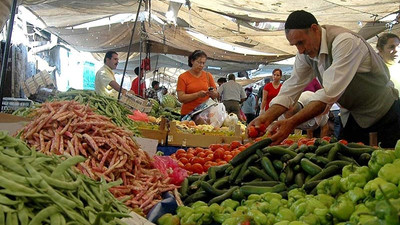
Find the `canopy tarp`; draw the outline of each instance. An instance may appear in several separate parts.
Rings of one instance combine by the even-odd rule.
[[[294,55],[297,51],[295,47],[289,45],[282,29],[283,23],[292,11],[302,9],[313,13],[321,24],[332,24],[342,26],[357,32],[361,31],[364,37],[370,38],[383,31],[387,31],[388,23],[376,23],[377,20],[399,10],[399,2],[390,0],[329,0],[300,0],[294,1],[282,0],[188,0],[190,7],[182,5],[178,12],[177,26],[166,24],[162,24],[154,20],[154,16],[165,22],[165,14],[172,2],[164,0],[152,0],[150,9],[152,17],[151,26],[147,20],[142,26],[138,23],[136,34],[134,38],[133,50],[138,51],[140,32],[143,40],[147,40],[151,45],[150,52],[186,55],[196,49],[203,49],[211,59],[239,62],[264,63],[285,59]],[[94,52],[104,52],[108,50],[126,51],[134,21],[90,28],[70,29],[71,26],[75,26],[122,13],[130,13],[135,14],[138,8],[138,1],[128,0],[91,0],[87,1],[65,0],[23,0],[22,4],[43,20],[49,30],[55,33],[69,44],[79,50]],[[203,34],[210,38],[229,43],[239,47],[246,47],[255,51],[263,52],[265,54],[243,54],[233,50],[224,50],[216,46],[208,46],[200,38],[189,35],[188,31]],[[0,5],[0,26],[8,17],[11,0],[1,0]],[[393,32],[400,33],[396,23],[393,28]],[[278,22],[274,24],[266,24],[262,22]],[[144,2],[141,11],[146,11]]]

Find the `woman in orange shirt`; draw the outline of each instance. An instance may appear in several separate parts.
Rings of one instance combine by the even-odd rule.
[[[200,50],[196,50],[188,57],[188,64],[191,69],[183,73],[178,77],[177,88],[178,99],[182,104],[181,111],[181,115],[183,116],[189,113],[199,105],[204,102],[210,97],[214,99],[218,98],[218,93],[216,90],[216,86],[213,78],[211,74],[203,70],[205,64],[207,59],[207,54]]]

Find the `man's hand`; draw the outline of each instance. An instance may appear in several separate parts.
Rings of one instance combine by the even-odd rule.
[[[272,135],[271,138],[273,142],[272,141],[272,145],[278,145],[292,133],[296,126],[295,122],[294,124],[290,119],[284,119],[286,120],[282,120],[272,123],[271,125],[268,129],[268,133],[269,131]]]

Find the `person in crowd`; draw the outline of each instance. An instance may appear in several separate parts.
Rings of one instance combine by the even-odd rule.
[[[314,78],[305,88],[304,91],[308,91],[315,92],[323,87],[321,85],[320,82],[316,79],[318,78]]]
[[[338,102],[341,108],[341,118],[343,126],[341,137],[349,141],[369,143],[369,132],[376,132],[378,140],[382,147],[394,147],[400,136],[400,128],[399,124],[400,106],[397,94],[390,79],[389,72],[383,60],[367,42],[359,35],[342,27],[328,25],[320,26],[312,14],[303,10],[291,12],[285,23],[285,31],[287,40],[299,50],[296,56],[292,75],[283,85],[277,97],[271,101],[271,105],[267,112],[254,119],[250,125],[258,126],[262,123],[268,126],[291,106],[311,80],[316,76],[322,83],[323,88],[315,92],[311,98],[310,103],[289,119],[278,121],[270,127],[271,137],[274,145],[284,140],[297,126],[329,109],[333,103]]]
[[[222,84],[227,82],[226,78],[224,77],[222,77],[217,80],[218,86],[221,86]]]
[[[256,116],[258,116],[260,112],[262,100],[263,98],[263,90],[266,84],[270,83],[270,81],[271,81],[269,77],[266,77],[264,80],[264,85],[259,88],[257,93],[256,100]]]
[[[120,89],[120,85],[116,82],[115,77],[113,70],[115,70],[118,64],[119,58],[118,59],[118,54],[114,51],[109,51],[105,54],[104,61],[104,65],[96,72],[95,79],[95,92],[98,94],[116,98],[118,97],[118,93]],[[122,89],[121,94],[126,94],[127,90],[126,89]]]
[[[400,39],[396,34],[390,33],[383,33],[378,39],[376,46],[378,53],[382,58],[389,69],[391,78],[392,82],[393,80],[394,85],[397,90],[400,90],[400,66],[398,62],[397,47],[398,47],[400,43]]]
[[[181,112],[181,117],[189,113],[196,107],[210,98],[214,99],[218,98],[218,94],[214,80],[211,74],[203,70],[205,64],[207,60],[207,56],[206,53],[200,50],[194,50],[188,58],[188,64],[191,69],[183,73],[178,77],[177,86],[176,90],[178,95],[178,100],[182,103]]]
[[[282,71],[279,69],[274,69],[272,73],[273,77],[273,81],[265,85],[263,91],[263,95],[261,107],[261,112],[265,112],[269,107],[269,105],[272,99],[276,97],[280,90],[282,85],[280,82],[282,75]]]
[[[253,88],[251,87],[247,87],[246,89],[245,87],[246,98],[242,105],[242,110],[246,117],[246,121],[248,125],[255,117],[256,115],[256,106],[255,108],[256,103],[254,94],[251,92],[253,92]]]
[[[140,70],[139,67],[136,67],[134,70],[134,71],[137,76],[132,82],[131,87],[131,89],[130,89],[134,94],[144,98],[146,97],[146,92],[145,94],[146,87],[145,80],[142,75],[141,77],[140,75],[140,82],[139,79],[139,73],[143,74],[143,70],[139,71]],[[139,82],[140,84],[140,90],[139,87]]]
[[[152,80],[151,88],[148,88],[146,91],[146,97],[148,98],[152,98],[158,100],[156,101],[160,101],[160,100],[157,95],[157,93],[160,89],[159,82],[154,80],[153,82]]]
[[[218,88],[218,92],[221,97],[221,101],[222,101],[228,113],[235,113],[240,119],[240,103],[244,101],[246,97],[246,95],[242,86],[235,81],[235,75],[233,74],[229,74],[228,77],[228,82],[227,82],[223,84]]]

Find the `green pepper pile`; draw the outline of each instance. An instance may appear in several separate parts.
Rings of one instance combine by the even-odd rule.
[[[351,143],[347,146],[337,143],[324,144],[314,149],[315,157],[320,156],[323,150],[332,161],[326,163],[325,168],[320,171],[312,167],[311,169],[302,165],[302,160],[307,159],[313,163],[313,158],[304,157],[309,151],[302,145],[303,151],[291,151],[295,154],[285,151],[280,147],[264,147],[260,150],[244,151],[241,158],[234,158],[230,164],[209,169],[208,174],[201,176],[194,176],[188,177],[188,184],[182,184],[181,193],[187,195],[184,202],[186,206],[179,206],[176,215],[166,214],[158,220],[159,225],[218,224],[229,225],[244,224],[267,225],[329,225],[333,224],[348,225],[362,225],[377,224],[400,225],[400,140],[395,150],[374,149],[367,146]],[[299,166],[311,176],[300,188],[285,187],[279,186],[285,184],[275,166],[273,157],[279,152],[280,156],[291,155],[289,161],[281,162],[283,166]],[[240,179],[238,184],[232,175],[234,171],[238,169],[236,177],[240,175],[242,168],[246,168],[249,179],[259,179],[253,177],[254,163],[261,163],[259,170],[264,173],[262,177],[268,176],[273,180],[265,181],[246,181],[246,175]],[[333,166],[337,167],[325,176],[319,175],[324,171]],[[333,163],[340,153],[342,154],[340,162]],[[221,183],[230,185],[226,189],[220,188]],[[324,149],[326,145],[331,145],[331,149]],[[276,174],[267,171],[275,169]],[[296,158],[296,163],[288,162]],[[298,160],[300,154],[302,154],[302,159]],[[343,163],[344,159],[351,163]],[[328,154],[331,150],[336,153]],[[265,140],[264,145],[269,143]],[[337,149],[332,150],[336,145]]]
[[[97,182],[79,173],[75,172],[72,166],[84,161],[84,157],[79,156],[73,157],[63,160],[61,156],[47,156],[34,150],[30,150],[21,140],[10,137],[4,131],[0,131],[0,224],[19,224],[23,225],[48,224],[83,224],[87,225],[104,224],[126,224],[118,218],[129,217],[127,207],[117,200],[114,197],[108,190],[111,187],[118,184],[118,182],[113,183]]]

